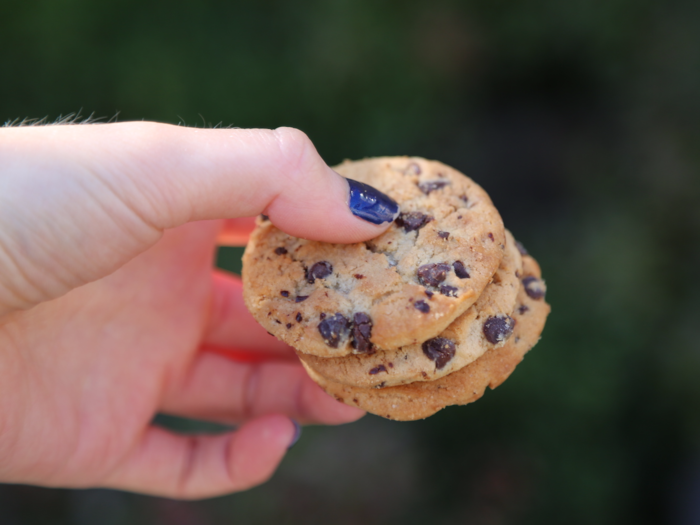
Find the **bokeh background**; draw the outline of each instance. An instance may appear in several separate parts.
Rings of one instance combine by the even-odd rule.
[[[328,163],[376,155],[418,155],[447,162],[471,176],[490,193],[510,229],[542,263],[553,311],[541,342],[505,384],[475,404],[446,410],[423,422],[395,423],[370,416],[355,424],[332,428],[308,427],[271,482],[247,492],[200,502],[181,502],[105,490],[72,491],[0,485],[0,524],[417,524],[700,524],[700,41],[700,3],[695,0],[491,0],[463,2],[448,0],[101,0],[0,0],[0,122],[46,117],[50,121],[75,112],[120,121],[145,119],[191,126],[298,127],[310,136]],[[219,263],[232,271],[240,267],[240,250],[222,250]],[[163,418],[162,423],[189,431],[207,430],[197,423]]]

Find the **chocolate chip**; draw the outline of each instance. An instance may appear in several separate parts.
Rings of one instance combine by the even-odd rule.
[[[311,266],[307,274],[307,281],[312,284],[317,279],[323,279],[328,276],[332,274],[333,268],[329,262],[325,261],[320,261]]]
[[[282,324],[280,323],[282,322],[277,319],[275,319],[275,322],[278,324]]]
[[[289,329],[293,326],[292,325],[291,323],[287,323],[286,326],[287,329]]]
[[[483,332],[486,338],[490,343],[495,344],[501,343],[511,336],[515,323],[514,319],[507,315],[491,316],[486,320],[483,326]]]
[[[274,252],[278,255],[282,255],[287,253],[287,249],[283,247],[279,247],[274,250]]]
[[[428,376],[426,372],[425,371],[421,371],[421,373],[422,377],[427,378]]]
[[[517,309],[518,313],[521,315],[522,315],[528,311],[529,311],[529,307],[525,305],[520,305]]]
[[[285,290],[281,291],[280,293],[283,297],[287,297],[289,296],[289,292]]]
[[[370,370],[369,373],[371,375],[375,375],[381,372],[387,372],[387,370],[385,366],[383,365],[378,365],[378,366]]]
[[[546,287],[543,281],[533,276],[528,276],[522,279],[522,283],[528,296],[532,298],[537,300],[542,299],[545,295],[546,291]]]
[[[340,341],[342,339],[347,335],[350,329],[350,323],[341,313],[337,313],[324,320],[318,325],[318,329],[325,343],[332,348],[337,348]],[[325,314],[320,315],[325,316]]]
[[[402,227],[407,232],[415,231],[420,229],[433,219],[433,217],[419,212],[409,212],[407,213],[400,213],[395,222],[400,227]]]
[[[428,298],[432,298],[434,294],[435,293],[429,290],[425,290],[425,293]]]
[[[269,221],[269,217],[267,215],[263,214],[261,214],[260,217],[262,220],[263,221]]]
[[[421,174],[421,170],[420,166],[416,163],[413,162],[408,165],[404,171],[404,173],[409,174],[413,174],[417,175]]]
[[[388,365],[390,368],[394,368],[392,367],[394,366],[392,362],[389,362]]]
[[[303,318],[302,317],[301,313],[297,313],[295,318],[297,322],[301,322]]]
[[[453,263],[453,267],[455,271],[456,276],[461,279],[470,278],[470,275],[467,270],[462,261],[456,261]]]
[[[321,313],[319,317],[320,317],[321,321],[322,320],[326,318],[326,314],[325,313]]]
[[[516,247],[521,255],[528,255],[528,253],[523,244],[518,241],[515,241],[515,243]]]
[[[446,186],[450,185],[450,182],[446,180],[436,180],[434,181],[429,181],[423,182],[418,184],[419,189],[425,194],[427,195],[434,191],[442,188]]]
[[[442,231],[438,231],[437,233],[439,237],[445,240],[446,240],[449,238],[450,234],[449,232]]]
[[[424,285],[437,286],[446,279],[447,273],[450,269],[449,265],[445,263],[433,263],[420,266],[417,271],[418,280]]]
[[[464,194],[459,197],[462,201],[466,203],[468,202],[468,198],[466,194]]]
[[[297,303],[305,301],[309,296],[297,296],[295,299],[295,303]]]
[[[460,214],[457,218],[458,220],[463,218],[462,214],[461,216]]]
[[[456,297],[458,296],[457,291],[458,293],[458,289],[455,287],[447,285],[441,285],[439,288],[440,293],[446,296],[451,297]]]
[[[488,238],[489,237],[491,241],[495,242],[495,240],[493,235],[490,231],[488,234]]]
[[[366,313],[358,312],[353,317],[354,324],[353,329],[353,336],[352,347],[359,353],[363,353],[365,354],[374,353],[372,344],[370,341],[372,325],[371,318]]]
[[[441,369],[455,356],[455,345],[453,341],[445,338],[438,337],[425,341],[422,345],[422,349],[425,355],[430,359],[435,362],[437,369]]]
[[[428,313],[430,312],[430,308],[429,304],[425,301],[423,300],[419,300],[414,303],[414,307],[420,311],[424,313]]]
[[[364,275],[360,274],[354,274],[354,278],[359,279],[364,279],[365,277]]]

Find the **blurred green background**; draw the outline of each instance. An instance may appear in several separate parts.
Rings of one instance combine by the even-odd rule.
[[[247,492],[201,502],[181,502],[104,490],[72,491],[0,485],[0,524],[435,524],[700,524],[700,3],[695,0],[490,0],[467,2],[444,0],[257,0],[220,1],[108,0],[0,0],[0,122],[47,117],[49,121],[75,112],[122,121],[143,119],[197,126],[298,127],[310,136],[328,163],[376,155],[418,155],[447,162],[471,176],[491,194],[506,223],[542,265],[553,310],[541,342],[505,384],[475,404],[446,410],[423,422],[397,423],[370,417],[347,427],[308,428],[270,482]],[[221,252],[220,265],[236,270],[240,251]],[[190,422],[163,421],[189,430],[202,428]]]

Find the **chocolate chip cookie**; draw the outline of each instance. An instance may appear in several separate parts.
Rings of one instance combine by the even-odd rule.
[[[511,234],[506,229],[506,246],[505,255],[490,284],[486,286],[476,303],[460,316],[444,331],[435,338],[394,350],[387,350],[370,354],[357,354],[334,358],[326,358],[309,355],[299,351],[298,356],[314,372],[328,380],[348,385],[361,387],[392,386],[419,381],[431,381],[449,374],[474,361],[490,349],[504,345],[513,333],[513,313],[520,288],[523,268],[521,255]],[[418,309],[430,309],[430,299],[424,298],[413,305]]]
[[[403,385],[383,388],[366,388],[350,386],[327,380],[305,364],[307,372],[326,392],[345,403],[389,419],[407,421],[425,418],[447,406],[468,404],[480,398],[487,387],[496,388],[510,375],[529,349],[538,341],[550,308],[544,300],[544,288],[538,264],[531,256],[523,255],[523,275],[513,316],[513,333],[503,346],[492,348],[476,360],[451,374],[432,381],[421,381]]]
[[[474,303],[492,278],[504,256],[505,234],[501,217],[482,188],[461,173],[441,163],[418,158],[388,157],[343,163],[335,168],[342,176],[371,185],[395,200],[400,205],[400,215],[386,232],[371,241],[349,245],[335,245],[296,238],[283,233],[264,218],[260,218],[243,257],[244,298],[251,313],[270,333],[305,353],[325,357],[366,354],[424,342],[437,336]],[[433,344],[435,352],[440,353],[439,344]]]

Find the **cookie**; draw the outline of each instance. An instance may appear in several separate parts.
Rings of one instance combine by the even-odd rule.
[[[343,163],[335,168],[341,175],[373,186],[397,201],[402,213],[387,231],[371,241],[349,245],[335,245],[296,238],[283,233],[264,218],[260,218],[243,257],[244,300],[251,313],[269,332],[302,352],[323,357],[365,354],[422,342],[435,337],[473,304],[496,272],[504,253],[505,235],[501,217],[482,188],[461,173],[441,163],[417,158],[390,157]]]
[[[393,420],[407,421],[425,418],[447,406],[468,404],[480,398],[487,386],[494,389],[507,379],[526,354],[538,341],[550,309],[540,291],[544,290],[538,265],[531,256],[523,256],[524,273],[513,316],[516,322],[513,335],[504,346],[490,349],[480,358],[459,370],[437,380],[417,382],[398,386],[382,388],[365,388],[348,386],[326,380],[307,366],[307,372],[325,391],[340,401],[352,406],[357,406],[371,413]]]
[[[300,359],[313,371],[328,380],[348,385],[361,387],[392,386],[419,381],[430,381],[447,375],[474,361],[491,348],[503,346],[512,334],[512,313],[515,308],[517,295],[521,286],[522,268],[521,255],[511,234],[506,229],[506,246],[505,255],[490,284],[486,286],[476,303],[460,316],[444,331],[435,338],[394,350],[387,350],[368,355],[352,355],[335,358],[324,358],[297,352]],[[430,309],[430,300],[426,298],[414,307]]]

